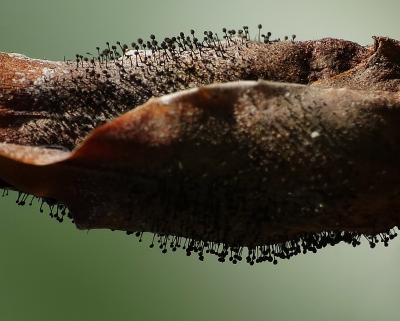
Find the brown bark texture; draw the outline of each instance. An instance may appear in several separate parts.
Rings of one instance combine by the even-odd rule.
[[[373,247],[379,240],[385,244],[397,234],[392,229],[400,223],[399,205],[400,151],[399,42],[385,37],[374,37],[374,45],[365,47],[348,41],[328,38],[315,41],[256,42],[228,36],[222,42],[209,34],[201,44],[196,38],[166,39],[159,45],[153,42],[144,49],[136,44],[131,51],[124,45],[120,54],[114,46],[87,58],[77,55],[77,61],[57,62],[30,59],[18,54],[0,53],[0,175],[2,187],[20,191],[24,201],[27,193],[40,197],[56,208],[55,216],[61,219],[66,205],[78,229],[104,228],[132,232],[154,232],[162,249],[184,247],[188,253],[197,252],[202,260],[204,251],[216,254],[222,262],[228,257],[233,263],[241,259],[243,247],[250,249],[246,259],[250,263],[286,258],[343,241],[356,245],[364,235]],[[190,239],[183,244],[182,237]]]

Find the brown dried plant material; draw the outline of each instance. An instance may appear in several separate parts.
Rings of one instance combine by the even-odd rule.
[[[99,58],[92,61],[79,58],[79,62],[55,62],[32,59],[16,54],[0,53],[0,141],[25,145],[59,145],[71,150],[96,127],[147,101],[148,99],[170,93],[207,84],[243,80],[256,80],[260,79],[301,84],[309,84],[317,80],[328,78],[346,71],[362,62],[372,54],[372,50],[348,41],[327,38],[317,41],[295,42],[279,42],[267,44],[238,39],[233,39],[218,46],[182,51],[161,51],[151,55],[138,51],[138,56],[132,51],[122,60],[116,62],[112,59]]]
[[[361,90],[372,90],[395,91],[399,91],[400,87],[400,42],[396,40],[385,37],[374,37],[374,46],[370,49],[372,54],[355,66],[341,73],[336,74],[329,78],[322,78],[311,85],[323,87],[347,88]]]
[[[398,125],[400,114],[399,94],[355,91],[344,89],[319,89],[301,85],[281,84],[261,81],[212,85],[155,99],[98,128],[72,153],[10,144],[0,144],[0,177],[19,189],[35,195],[57,199],[68,205],[78,229],[104,228],[182,236],[193,239],[229,245],[253,247],[278,243],[284,238],[295,240],[306,234],[327,231],[354,231],[368,235],[386,231],[400,222],[399,206],[400,156],[400,133]]]
[[[151,98],[185,89],[218,82],[260,79],[328,87],[398,91],[398,63],[396,59],[397,41],[381,37],[376,37],[374,46],[366,47],[347,41],[328,38],[316,41],[294,42],[280,42],[269,44],[248,41],[236,40],[217,49],[211,48],[199,50],[191,55],[182,51],[176,59],[147,55],[141,52],[139,61],[136,55],[126,56],[123,62],[105,61],[94,60],[94,64],[81,58],[79,62],[56,62],[33,59],[17,54],[0,53],[0,141],[25,145],[59,145],[71,150],[96,127],[147,101]]]
[[[380,237],[385,244],[396,235],[390,229],[399,224],[398,197],[399,166],[398,93],[367,90],[371,88],[397,91],[397,41],[376,36],[374,46],[364,47],[347,41],[331,39],[303,42],[281,42],[264,44],[237,39],[197,48],[163,49],[152,54],[141,52],[121,59],[99,58],[91,62],[80,57],[76,63],[52,62],[30,59],[16,54],[0,54],[0,142],[0,177],[4,180],[3,187],[11,186],[22,192],[59,201],[67,205],[78,229],[104,228],[156,233],[165,252],[169,241],[173,250],[180,246],[181,237],[192,239],[184,248],[197,252],[202,260],[204,250],[216,254],[222,262],[230,250],[232,262],[240,259],[243,247],[249,247],[248,262],[269,260],[276,263],[276,257],[289,258],[297,253],[344,241],[357,245],[363,233],[373,247]],[[241,82],[201,87],[169,96],[164,94],[211,83],[259,78],[317,86],[349,87],[366,90],[330,89],[266,82]],[[143,103],[153,96],[162,96],[111,121],[115,117]],[[55,146],[74,151],[56,150],[37,145]]]

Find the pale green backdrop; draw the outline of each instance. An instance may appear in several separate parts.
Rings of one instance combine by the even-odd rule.
[[[289,261],[280,261],[278,265],[263,264],[254,266],[221,264],[213,257],[206,256],[205,262],[201,262],[194,256],[187,258],[183,252],[161,254],[157,249],[148,249],[149,239],[139,244],[136,238],[120,232],[100,231],[85,232],[76,230],[70,222],[61,224],[40,213],[37,206],[20,208],[14,204],[15,196],[0,199],[0,320],[13,321],[39,320],[43,321],[96,320],[186,320],[190,321],[239,320],[307,320],[398,321],[400,316],[400,238],[393,241],[387,249],[381,245],[371,251],[366,243],[357,249],[342,244],[313,254],[295,257]],[[400,38],[399,1],[343,1],[265,1],[251,0],[241,1],[113,0],[67,1],[41,0],[34,1],[0,0],[0,51],[17,52],[33,57],[60,60],[65,56],[73,60],[75,54],[93,50],[98,45],[103,47],[106,41],[129,43],[140,37],[146,38],[153,33],[159,38],[175,35],[180,31],[188,32],[192,28],[200,32],[204,30],[219,30],[223,27],[238,28],[246,24],[255,32],[259,22],[277,38],[295,33],[300,40],[334,37],[356,41],[364,45],[372,42],[371,35],[380,35]]]

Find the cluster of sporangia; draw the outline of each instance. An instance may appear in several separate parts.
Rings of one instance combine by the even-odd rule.
[[[95,128],[135,107],[143,104],[153,97],[157,97],[183,90],[209,84],[235,81],[263,79],[292,82],[288,79],[280,78],[279,72],[266,78],[265,71],[254,67],[264,63],[260,58],[241,54],[244,48],[256,48],[264,45],[277,43],[281,40],[272,40],[270,31],[265,35],[259,32],[257,36],[262,42],[248,41],[249,35],[248,26],[237,32],[224,29],[222,39],[218,34],[205,30],[202,38],[198,38],[193,29],[188,36],[182,32],[176,37],[166,38],[160,43],[153,34],[147,42],[140,38],[129,46],[118,42],[115,46],[108,43],[104,51],[97,47],[97,54],[89,53],[85,56],[77,54],[75,62],[66,60],[70,68],[70,73],[65,75],[66,82],[61,75],[51,81],[49,88],[44,84],[40,85],[41,96],[33,102],[29,101],[29,110],[48,113],[45,122],[37,126],[32,123],[25,133],[19,132],[16,137],[8,136],[6,142],[22,144],[23,135],[27,135],[29,143],[36,146],[60,146],[70,151]],[[28,132],[37,132],[34,138]],[[308,83],[305,78],[301,83]],[[293,34],[291,42],[296,38]]]
[[[267,261],[277,265],[277,259],[289,259],[297,254],[310,252],[314,253],[328,245],[332,246],[342,242],[350,244],[355,247],[361,244],[361,238],[364,237],[369,243],[371,248],[375,247],[377,243],[383,242],[385,247],[388,247],[388,242],[398,235],[393,229],[386,233],[380,233],[374,236],[370,236],[352,232],[324,232],[320,233],[299,235],[295,240],[287,240],[283,238],[281,243],[259,246],[252,248],[247,248],[247,253],[243,253],[244,251],[243,247],[234,247],[224,244],[192,239],[183,241],[181,237],[165,235],[154,234],[150,248],[154,247],[154,240],[157,236],[158,247],[162,250],[162,253],[167,253],[168,248],[175,252],[179,247],[186,251],[186,255],[190,256],[192,252],[196,253],[202,262],[204,259],[204,253],[218,255],[218,262],[225,262],[227,259],[234,264],[241,262],[244,256],[248,264],[252,265]],[[135,235],[142,241],[143,232],[136,232]],[[127,232],[128,235],[135,232]]]
[[[104,51],[97,47],[97,55],[88,53],[89,58],[77,54],[75,62],[69,62],[75,76],[74,81],[76,86],[72,88],[63,85],[62,78],[58,83],[58,90],[52,88],[39,104],[51,104],[52,96],[57,95],[61,104],[56,107],[64,110],[71,124],[70,133],[60,143],[60,135],[53,129],[58,127],[51,123],[46,135],[38,136],[37,145],[60,145],[64,148],[73,149],[80,141],[78,137],[84,137],[95,127],[127,111],[125,106],[140,105],[152,97],[157,97],[173,92],[206,84],[239,80],[259,79],[258,71],[251,67],[255,62],[240,55],[242,48],[250,44],[246,41],[250,38],[248,26],[239,31],[223,29],[222,36],[207,30],[199,39],[193,29],[188,36],[182,32],[176,37],[166,38],[160,42],[152,34],[147,42],[140,38],[130,46],[117,42],[115,46],[108,43]],[[194,251],[203,261],[205,253],[215,254],[220,262],[228,260],[235,264],[244,257],[249,264],[267,261],[277,264],[277,259],[288,259],[300,253],[314,252],[328,245],[334,245],[342,241],[355,246],[359,245],[362,237],[366,238],[372,249],[378,241],[387,246],[389,241],[398,235],[392,230],[372,236],[352,232],[334,231],[299,235],[294,239],[288,239],[282,236],[281,242],[247,249],[247,254],[241,246],[229,246],[223,243],[206,242],[200,239],[188,239],[170,235],[154,234],[150,247],[158,246],[164,254],[169,249],[175,252],[178,247],[184,249],[189,257]],[[65,206],[48,199],[41,199],[41,213],[44,202],[50,206],[50,215],[61,222],[68,212]],[[272,45],[280,40],[271,40],[271,33],[261,34],[259,24],[258,43]],[[18,193],[17,205],[26,205],[28,194]],[[142,240],[143,231],[126,233],[136,235]],[[79,122],[73,123],[74,113],[80,114]],[[284,41],[294,41],[297,36],[293,35],[290,40],[286,36]],[[87,106],[84,111],[74,107],[83,105]],[[229,68],[217,68],[222,64],[229,65]],[[70,99],[78,99],[83,100],[76,104]],[[79,85],[85,82],[85,90]],[[114,109],[108,108],[108,104],[112,104]],[[39,129],[46,132],[46,127]],[[29,200],[30,206],[34,197]],[[118,95],[115,91],[118,86]]]
[[[48,206],[50,210],[49,215],[51,218],[55,218],[58,222],[63,223],[65,215],[72,220],[72,217],[66,206],[54,200],[46,198],[40,198],[23,192],[19,192],[16,201],[16,205],[23,206],[27,204],[30,206],[32,206],[34,200],[38,200],[40,203],[39,211],[42,213],[44,212],[43,206],[46,205]],[[1,197],[8,196],[9,192],[9,189],[4,189]],[[28,200],[29,197],[29,202]]]

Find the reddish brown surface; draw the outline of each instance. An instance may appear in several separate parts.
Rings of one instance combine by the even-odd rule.
[[[370,90],[399,91],[400,81],[400,70],[399,66],[400,60],[400,45],[399,41],[385,37],[374,37],[374,46],[370,48],[370,54],[358,64],[346,71],[335,75],[329,78],[322,78],[312,84],[321,87],[347,88],[361,90]]]
[[[216,50],[204,50],[198,56],[182,55],[178,62],[165,61],[165,65],[160,66],[155,63],[158,73],[154,69],[131,67],[131,61],[125,59],[123,76],[113,62],[92,67],[89,62],[54,62],[31,59],[21,55],[0,53],[0,141],[25,145],[60,145],[72,150],[92,129],[145,102],[152,97],[156,97],[181,90],[207,84],[243,80],[266,80],[304,84],[310,84],[318,80],[322,81],[362,64],[374,54],[373,47],[365,48],[349,41],[327,38],[317,41],[295,42],[281,42],[269,44],[238,40],[237,45],[228,46],[223,55]],[[160,69],[164,74],[159,74]]]
[[[149,231],[250,246],[276,242],[299,234],[336,230],[353,231],[370,234],[387,230],[400,223],[398,185],[400,180],[399,153],[400,134],[399,119],[397,41],[377,36],[374,46],[365,48],[347,41],[331,39],[303,42],[284,42],[268,45],[251,42],[229,48],[230,59],[217,58],[204,72],[204,62],[187,57],[188,70],[183,63],[172,64],[171,83],[162,76],[153,79],[135,67],[125,66],[125,73],[146,78],[147,82],[127,83],[114,64],[108,67],[105,74],[93,80],[81,65],[38,61],[6,54],[0,54],[0,141],[22,145],[1,144],[0,178],[23,191],[60,200],[69,207],[78,227]],[[305,86],[271,83],[241,83],[230,85],[205,87],[170,98],[166,96],[148,103],[97,129],[72,153],[26,147],[34,145],[59,145],[71,149],[81,142],[91,129],[142,103],[151,97],[209,83],[259,78],[324,87],[362,89],[367,91],[353,91],[346,89],[322,89]],[[103,73],[98,65],[93,71]]]
[[[146,104],[95,130],[72,155],[65,152],[6,144],[0,145],[0,177],[20,189],[33,194],[58,199],[69,207],[78,227],[83,229],[104,228],[158,232],[235,244],[239,239],[241,245],[251,246],[278,242],[283,235],[289,238],[305,233],[335,230],[354,231],[370,234],[391,228],[400,221],[398,189],[400,178],[399,156],[400,133],[397,126],[399,118],[399,102],[396,94],[312,88],[306,86],[270,83],[241,82],[228,85],[215,85],[169,97],[152,100]]]

